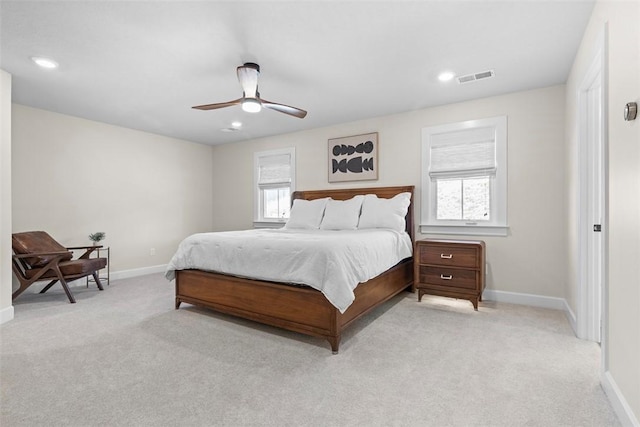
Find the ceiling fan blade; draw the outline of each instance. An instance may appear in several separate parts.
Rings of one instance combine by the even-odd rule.
[[[211,104],[202,105],[198,106],[194,106],[191,108],[202,110],[211,110],[228,107],[240,104],[244,98],[240,98],[235,100],[227,102]]]
[[[246,63],[242,66],[237,67],[237,73],[238,79],[242,87],[246,98],[253,98],[257,97],[258,80],[258,76],[260,71],[259,65],[254,63]]]
[[[307,114],[306,111],[295,107],[289,106],[282,104],[275,103],[262,99],[261,98],[262,107],[270,109],[280,112],[300,118],[304,118]]]

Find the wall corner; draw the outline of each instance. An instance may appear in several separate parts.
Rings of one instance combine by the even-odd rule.
[[[11,181],[12,177],[11,168],[11,115],[12,103],[11,87],[12,75],[0,69],[0,198],[0,324],[13,319],[14,313],[12,302],[11,238],[12,228],[12,186]]]

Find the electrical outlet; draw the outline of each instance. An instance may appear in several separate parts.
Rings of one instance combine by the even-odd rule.
[[[155,248],[151,248],[150,251],[150,256],[155,256],[156,252],[156,249]]]

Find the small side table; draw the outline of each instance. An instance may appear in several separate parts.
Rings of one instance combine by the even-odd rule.
[[[98,272],[100,281],[104,283],[103,281],[106,280],[106,284],[110,286],[110,247],[104,247],[95,249],[94,253],[96,254],[96,258],[100,258],[102,253],[106,252],[107,263],[106,268],[106,275],[99,273],[105,269],[103,269]],[[89,281],[95,282],[94,281],[93,277],[87,276],[86,284],[88,288]]]

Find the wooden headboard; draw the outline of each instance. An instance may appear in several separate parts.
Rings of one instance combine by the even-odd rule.
[[[332,189],[322,190],[300,191],[295,191],[292,196],[292,201],[296,199],[301,199],[312,200],[321,198],[330,197],[336,200],[346,200],[358,195],[374,194],[381,198],[391,198],[400,193],[407,192],[411,193],[411,203],[408,209],[405,219],[407,232],[410,236],[412,241],[414,241],[413,201],[414,186],[397,186],[393,187],[356,188],[352,189]]]

